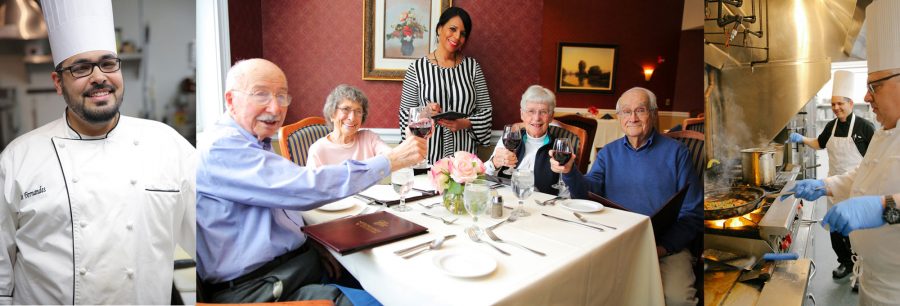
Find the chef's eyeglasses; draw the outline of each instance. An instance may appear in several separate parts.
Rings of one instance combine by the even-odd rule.
[[[57,70],[57,73],[61,73],[67,69],[75,79],[91,75],[95,66],[105,73],[111,73],[120,70],[121,64],[121,60],[118,58],[108,58],[98,61],[100,62],[85,62],[77,63],[61,69]]]
[[[900,75],[900,73],[898,73],[876,80],[867,83],[867,87],[870,94],[874,95],[875,93],[875,89],[880,86],[882,82]]]
[[[289,94],[273,94],[272,92],[264,91],[248,92],[236,90],[232,90],[233,92],[237,92],[246,94],[249,100],[261,106],[268,105],[273,98],[277,101],[278,105],[285,107],[290,105],[292,98]]]
[[[646,108],[642,107],[634,110],[623,110],[616,112],[620,115],[622,115],[626,117],[630,117],[635,113],[640,117],[646,116],[649,112],[650,111]]]

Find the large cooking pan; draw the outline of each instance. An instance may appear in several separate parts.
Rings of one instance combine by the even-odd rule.
[[[745,187],[732,187],[709,190],[705,191],[704,202],[704,220],[716,220],[732,218],[746,214],[756,209],[765,193],[763,189],[755,187],[743,186]],[[707,208],[713,205],[733,202],[728,200],[737,200],[743,204],[737,205],[728,205],[725,207]]]

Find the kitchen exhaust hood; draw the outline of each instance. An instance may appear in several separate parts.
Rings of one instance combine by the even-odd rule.
[[[776,137],[787,124],[822,87],[831,77],[831,62],[849,60],[860,54],[859,47],[865,39],[860,34],[865,5],[872,0],[774,0],[721,0],[706,3],[706,19],[704,25],[707,99],[706,104],[707,146],[709,155],[718,159],[739,157],[739,149],[766,145]]]
[[[43,39],[48,37],[46,24],[45,24],[40,7],[37,0],[0,0],[0,39],[25,40]]]

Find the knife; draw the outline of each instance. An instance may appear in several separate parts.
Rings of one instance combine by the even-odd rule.
[[[568,222],[584,226],[596,229],[601,231],[605,231],[603,228],[597,227],[590,225],[574,221],[561,218],[543,213],[542,214],[543,216],[555,219],[562,221]]]
[[[430,240],[407,248],[395,251],[393,252],[397,255],[401,256],[416,249],[430,245],[433,241],[434,240]],[[453,238],[457,235],[448,235],[444,237],[445,241]]]
[[[364,200],[368,202],[366,203],[369,205],[383,204],[384,203],[374,198],[360,194],[357,194],[353,196]]]
[[[415,188],[411,188],[412,190],[417,191],[423,194],[424,195],[432,195],[436,194],[436,192],[431,190],[427,190]]]
[[[614,229],[612,230],[617,230],[617,228],[593,221],[591,221],[587,219],[577,212],[573,212],[574,215],[581,221],[585,223],[591,223],[595,224],[609,228]]]

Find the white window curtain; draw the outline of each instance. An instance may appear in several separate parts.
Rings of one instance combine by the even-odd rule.
[[[227,71],[230,66],[230,48],[228,12],[228,0],[205,0],[197,2],[197,25],[196,29],[197,45],[197,127],[199,143],[208,127],[212,126],[219,116],[224,113],[225,107],[223,95],[225,79]]]

